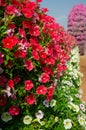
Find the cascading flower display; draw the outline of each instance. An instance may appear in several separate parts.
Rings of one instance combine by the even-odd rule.
[[[70,12],[68,18],[68,32],[75,37],[76,37],[77,40],[80,48],[80,54],[84,54],[85,52],[84,47],[86,50],[85,46],[86,48],[86,5],[82,4],[77,4],[79,5],[75,5]]]
[[[8,113],[9,118],[11,115],[11,118],[7,120],[6,124],[8,127],[4,128],[3,122],[5,119],[1,122],[0,127],[1,127],[7,130],[9,128],[13,130],[15,129],[19,129],[19,127],[23,122],[22,129],[30,128],[26,126],[31,123],[30,129],[36,130],[40,129],[45,123],[37,118],[40,117],[40,114],[43,114],[43,119],[46,112],[50,103],[51,105],[51,109],[56,105],[56,101],[53,97],[57,98],[57,94],[56,90],[58,86],[58,81],[65,72],[67,68],[67,62],[70,58],[69,56],[71,51],[76,44],[75,38],[67,33],[58,23],[56,23],[54,18],[46,14],[48,10],[45,8],[41,9],[39,4],[43,0],[37,0],[33,2],[29,0],[22,0],[20,3],[19,0],[1,0],[0,5],[0,62],[0,115],[5,115],[1,113]],[[19,123],[17,128],[16,123]],[[47,122],[46,120],[45,118],[45,122]]]

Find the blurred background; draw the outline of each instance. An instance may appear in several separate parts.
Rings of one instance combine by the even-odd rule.
[[[67,19],[70,12],[74,5],[81,4],[82,4],[86,5],[86,0],[43,0],[42,4],[41,2],[41,7],[45,7],[48,8],[49,12],[48,13],[49,15],[54,17],[59,24],[62,25],[67,31]]]

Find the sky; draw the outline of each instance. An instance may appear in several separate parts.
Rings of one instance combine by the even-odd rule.
[[[66,29],[67,29],[67,19],[70,12],[74,5],[81,4],[82,4],[86,5],[86,0],[43,0],[42,4],[41,2],[41,7],[45,7],[49,9],[47,10],[49,10],[47,14],[49,14],[49,15],[54,17],[56,21],[57,22]]]

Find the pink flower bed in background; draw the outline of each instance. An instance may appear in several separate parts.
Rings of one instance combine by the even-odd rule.
[[[85,43],[86,45],[86,6],[82,4],[77,4],[79,5],[75,5],[70,12],[68,18],[68,32],[72,35],[77,39],[79,45],[83,44],[82,45],[83,47]],[[84,51],[84,50],[80,50],[83,51],[83,52],[80,52],[84,54]]]

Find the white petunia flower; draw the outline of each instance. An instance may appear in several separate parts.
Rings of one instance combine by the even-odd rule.
[[[86,111],[85,106],[84,104],[80,104],[80,108],[84,113]]]
[[[81,117],[78,118],[79,123],[81,126],[85,126],[85,118]]]
[[[40,121],[40,119],[38,119],[38,121],[41,126],[45,125],[45,122],[44,121]]]
[[[35,115],[38,120],[39,118],[39,120],[43,118],[44,114],[40,109]]]
[[[73,100],[74,99],[70,96],[69,95],[69,99],[72,103]]]
[[[82,96],[81,94],[76,94],[75,96],[76,98],[80,98],[81,100]]]
[[[74,105],[73,111],[78,112],[80,111],[78,110],[80,110],[78,105]]]
[[[54,107],[56,104],[56,100],[54,99],[53,98],[50,102],[50,107]]]
[[[57,117],[55,117],[55,122],[58,122],[59,118]]]
[[[11,120],[12,120],[12,116],[7,112],[3,112],[5,113],[2,113],[1,117],[2,121],[7,122]]]
[[[23,123],[27,125],[31,124],[32,118],[31,116],[27,115],[23,118]]]
[[[49,106],[49,101],[48,100],[44,100],[43,103],[44,106],[48,108]]]
[[[63,123],[66,130],[67,129],[71,129],[72,125],[72,121],[69,119],[65,119]]]
[[[78,111],[80,110],[78,105],[76,105],[71,102],[70,101],[68,107],[74,111],[76,112],[80,112]]]

